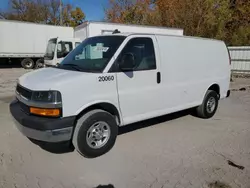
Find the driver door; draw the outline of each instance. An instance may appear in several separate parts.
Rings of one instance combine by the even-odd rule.
[[[116,60],[116,64],[118,68],[117,77],[117,89],[119,100],[120,108],[123,118],[124,124],[128,124],[155,116],[158,110],[162,109],[162,98],[160,90],[161,84],[160,71],[160,64],[157,58],[156,51],[158,50],[154,44],[156,44],[156,40],[154,36],[148,36],[144,35],[142,36],[133,36],[127,43]],[[125,62],[127,66],[123,66]],[[125,71],[122,67],[126,67]]]

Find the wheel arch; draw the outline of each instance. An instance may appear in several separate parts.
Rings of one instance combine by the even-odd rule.
[[[219,84],[215,83],[216,84],[212,84],[208,89],[208,90],[212,90],[215,91],[219,96],[220,94],[220,88]]]
[[[203,95],[203,100],[205,96],[207,91],[209,90],[213,90],[214,91],[218,94],[218,98],[220,99],[220,87],[218,83],[214,83],[212,84],[208,87]]]
[[[92,110],[97,109],[103,110],[108,112],[113,115],[114,115],[118,125],[122,125],[123,123],[121,114],[118,107],[110,102],[108,101],[100,101],[92,103],[91,103],[84,106],[77,114],[76,119],[78,119],[84,114]]]

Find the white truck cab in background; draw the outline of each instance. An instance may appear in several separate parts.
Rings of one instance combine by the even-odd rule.
[[[190,108],[196,109],[198,118],[211,118],[215,114],[220,100],[229,96],[230,72],[230,57],[226,46],[223,41],[183,36],[152,34],[128,34],[119,33],[111,35],[101,35],[87,38],[76,48],[66,56],[59,66],[40,69],[27,73],[19,78],[16,90],[16,99],[10,105],[10,111],[19,130],[26,136],[30,138],[47,142],[71,142],[78,152],[84,156],[91,157],[98,157],[109,151],[115,143],[118,132],[118,127]]]
[[[63,38],[57,37],[59,38],[53,38],[48,41],[48,43],[44,57],[44,62],[45,66],[55,66],[61,63],[61,62],[67,54],[80,44],[82,42],[81,39],[75,38]]]

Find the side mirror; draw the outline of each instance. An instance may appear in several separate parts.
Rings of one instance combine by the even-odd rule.
[[[133,54],[131,53],[126,53],[126,54],[122,56],[121,61],[119,64],[119,66],[120,70],[125,71],[133,71],[133,70],[135,67],[135,58]]]

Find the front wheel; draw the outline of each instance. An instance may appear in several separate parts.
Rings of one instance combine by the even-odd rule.
[[[206,119],[213,117],[217,110],[218,105],[219,101],[219,96],[216,92],[212,90],[208,90],[204,98],[203,102],[196,110],[198,117]]]
[[[82,155],[89,158],[93,158],[98,157],[106,153],[114,146],[118,132],[118,127],[115,118],[109,113],[105,111],[101,110],[94,110],[89,112],[88,112],[81,117],[77,122],[73,137],[73,144],[76,150]]]

